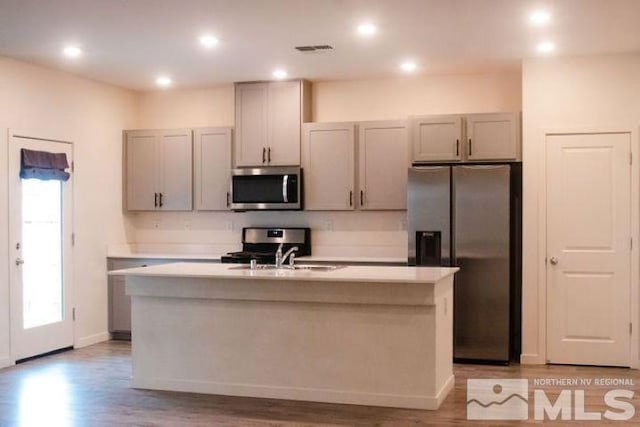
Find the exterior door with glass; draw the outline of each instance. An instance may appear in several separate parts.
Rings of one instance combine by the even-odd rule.
[[[72,161],[73,147],[71,143],[31,138],[11,134],[9,144],[9,209],[11,324],[11,353],[14,361],[72,346],[74,342],[73,313],[71,284],[72,272],[72,211],[73,177],[67,180],[53,179],[45,173],[38,178],[21,178],[22,149],[65,154],[69,165]]]

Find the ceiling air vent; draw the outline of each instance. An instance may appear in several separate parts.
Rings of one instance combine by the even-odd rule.
[[[325,44],[326,45],[314,45],[300,46],[296,46],[295,49],[301,52],[309,52],[324,51],[333,50],[333,47]]]

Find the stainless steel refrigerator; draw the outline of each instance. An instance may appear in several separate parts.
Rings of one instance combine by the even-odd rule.
[[[521,248],[520,227],[521,197],[521,169],[518,163],[504,164],[451,165],[428,166],[414,165],[409,171],[408,197],[409,265],[440,265],[461,267],[454,280],[454,361],[477,361],[507,363],[520,355],[520,270]]]

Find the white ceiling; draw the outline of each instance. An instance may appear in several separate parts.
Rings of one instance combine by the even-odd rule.
[[[546,38],[557,44],[555,55],[576,55],[640,51],[640,0],[230,0],[0,0],[0,55],[66,70],[85,77],[139,90],[155,89],[155,78],[162,73],[172,76],[175,87],[198,87],[228,82],[271,79],[271,72],[278,67],[285,68],[290,76],[319,80],[363,78],[398,75],[398,63],[408,58],[415,59],[422,73],[471,72],[519,67],[520,59],[537,55],[534,45]],[[527,22],[528,14],[542,5],[552,13],[552,22],[546,28],[534,28]],[[336,50],[323,53],[300,53],[292,47],[306,44],[332,44]],[[78,43],[86,53],[78,60],[69,60],[60,54],[66,43]],[[201,48],[196,39],[204,32],[211,32],[220,39],[219,46],[208,51]],[[375,36],[365,40],[356,33],[356,26],[363,21],[374,22],[379,29]]]

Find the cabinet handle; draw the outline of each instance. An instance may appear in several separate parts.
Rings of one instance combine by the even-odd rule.
[[[272,162],[271,161],[271,147],[269,147],[268,150],[268,163]]]
[[[263,147],[262,158],[262,163],[265,163],[266,161],[266,149],[267,148]]]
[[[154,207],[158,207],[158,193],[154,193]]]
[[[459,154],[459,139],[456,139],[456,155],[458,158]]]
[[[162,207],[163,205],[163,193],[159,193],[159,207]]]
[[[360,205],[363,206],[364,204],[364,191],[362,190],[360,190]]]
[[[230,205],[230,194],[228,191],[226,194],[226,206],[229,207]]]
[[[349,192],[349,206],[352,207],[353,205],[353,192],[351,189]]]
[[[471,138],[469,138],[468,143],[468,155],[471,156],[472,154],[472,142]]]

